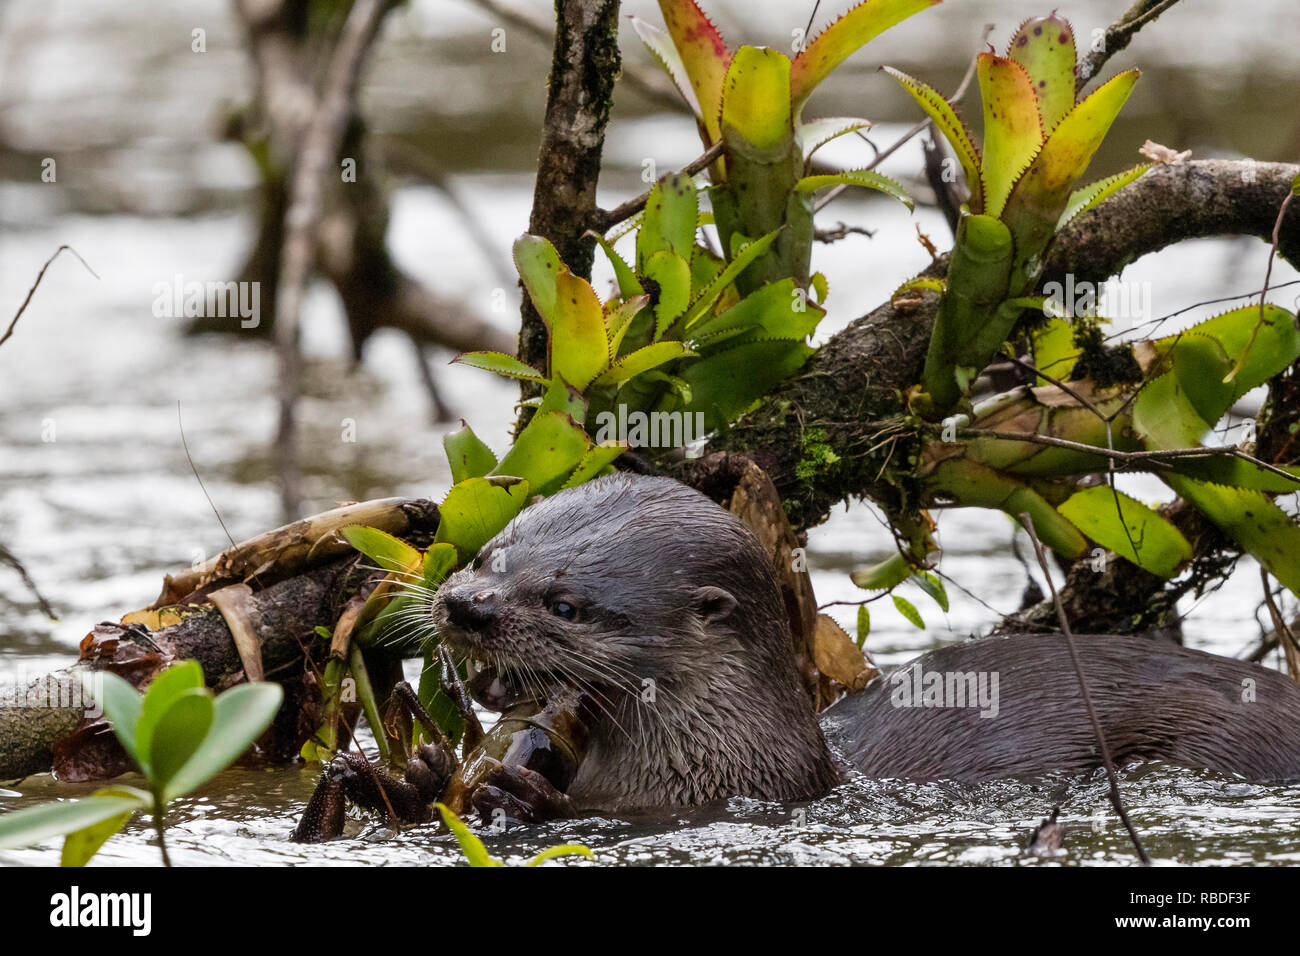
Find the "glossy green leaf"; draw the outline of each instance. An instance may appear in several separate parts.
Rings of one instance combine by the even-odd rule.
[[[511,475],[525,479],[528,483],[532,494],[548,495],[559,489],[565,479],[580,462],[590,444],[590,440],[580,426],[570,417],[561,413],[551,412],[534,416],[518,437],[495,471],[496,475]]]
[[[890,27],[941,0],[864,0],[838,18],[798,53],[791,68],[791,96],[797,113],[819,83],[849,56]]]
[[[148,756],[151,752],[153,735],[158,722],[174,700],[185,692],[202,689],[205,685],[202,667],[197,661],[189,660],[176,663],[159,673],[150,684],[144,697],[141,715],[136,727],[136,747],[140,754],[146,757],[140,766],[147,776],[151,771]]]
[[[1019,63],[1026,71],[1032,82],[1042,117],[1042,130],[1049,133],[1075,104],[1076,63],[1077,55],[1073,32],[1069,22],[1053,13],[1049,16],[1029,19],[1022,23],[1010,41],[1007,56]]]
[[[549,345],[551,378],[558,376],[582,391],[607,366],[608,350],[602,304],[589,282],[566,270],[555,281],[557,296]]]
[[[799,180],[796,187],[799,192],[809,194],[826,187],[836,185],[845,185],[865,187],[882,192],[900,201],[910,210],[914,208],[913,201],[900,184],[888,177],[869,169],[848,170],[842,173],[807,176]]]
[[[720,33],[693,0],[659,0],[659,5],[666,27],[680,58],[695,95],[701,117],[710,141],[715,142],[720,138],[719,127],[724,81],[731,59],[731,55]]]
[[[526,234],[517,238],[512,247],[513,258],[518,272],[534,307],[548,328],[552,328],[557,295],[555,282],[558,276],[566,270],[554,245],[548,239]]]
[[[924,629],[925,625],[924,621],[918,610],[910,602],[898,595],[891,595],[891,599],[896,609],[914,626],[919,629]]]
[[[793,131],[790,107],[790,61],[782,52],[769,48],[742,46],[735,54],[726,75],[721,117],[722,136],[731,148],[740,147],[742,152],[760,154],[780,150],[792,141]]]
[[[529,483],[520,476],[512,478],[492,477],[470,479],[453,486],[440,506],[440,520],[434,541],[455,545],[461,561],[467,561],[477,554],[484,543],[501,531],[526,503],[529,495]]]
[[[589,404],[580,391],[559,379],[548,385],[537,407],[537,413],[559,412],[569,416],[576,422],[584,422]]]
[[[914,575],[910,580],[928,595],[945,613],[949,611],[949,599],[944,584],[940,578],[929,572],[921,572]]]
[[[116,799],[123,798],[139,802],[136,810],[126,810],[116,816],[110,817],[70,833],[65,837],[61,855],[60,866],[72,868],[82,867],[94,856],[107,840],[120,831],[138,809],[145,809],[151,802],[148,794],[134,788],[122,786],[110,786],[96,791],[90,799]]]
[[[1151,508],[1129,496],[1103,485],[1091,487],[1077,492],[1059,506],[1058,510],[1092,540],[1137,565],[1165,579],[1172,577],[1191,556],[1191,546],[1181,532]]]
[[[596,386],[618,386],[644,372],[669,362],[697,354],[684,343],[673,339],[653,343],[626,355],[618,360],[595,381]]]
[[[511,378],[541,383],[549,381],[543,373],[508,354],[494,351],[476,351],[463,353],[456,357],[453,362],[484,370]]]
[[[952,106],[933,88],[902,72],[889,67],[883,67],[884,71],[895,78],[913,97],[932,120],[952,148],[963,170],[968,188],[971,193],[970,208],[977,213],[983,211],[982,183],[980,171],[981,159],[970,133]]]
[[[199,749],[212,725],[214,710],[212,693],[205,688],[194,688],[182,692],[175,697],[162,713],[153,729],[149,752],[150,765],[148,775],[151,786],[156,792],[164,793],[175,775]]]
[[[1068,381],[1081,351],[1074,341],[1074,327],[1064,318],[1051,318],[1031,336],[1035,366],[1060,381]],[[1036,384],[1043,385],[1049,384],[1046,379],[1039,378]]]
[[[977,59],[977,72],[984,112],[983,158],[982,165],[984,214],[995,216],[1000,214],[1016,178],[1024,171],[1043,144],[1042,126],[1033,85],[1025,68],[1015,61],[983,52]]]
[[[98,702],[118,739],[127,753],[141,766],[147,763],[147,753],[141,753],[136,742],[136,729],[142,713],[143,697],[131,684],[121,677],[109,671],[101,670],[90,672],[82,672],[80,676],[84,692]]]
[[[381,568],[388,571],[408,571],[420,565],[422,556],[418,549],[384,531],[375,528],[359,526],[347,526],[340,531],[354,548],[376,563]]]
[[[169,802],[196,789],[237,760],[267,729],[276,715],[283,699],[283,689],[276,683],[241,684],[218,695],[212,705],[210,729],[200,745],[174,774],[164,790],[163,802]]]
[[[877,564],[856,569],[850,573],[850,577],[853,583],[860,588],[867,590],[888,590],[900,584],[913,574],[913,569],[901,553],[896,552]]]
[[[859,605],[857,613],[857,636],[856,643],[859,648],[863,648],[870,631],[870,613],[867,605],[865,603]]]
[[[766,338],[804,339],[812,333],[825,313],[821,307],[808,301],[800,292],[793,279],[785,279],[764,286],[745,297],[731,308],[698,322],[686,330],[693,341],[701,341],[722,333],[761,330]]]
[[[72,833],[147,807],[150,802],[146,794],[135,796],[93,796],[81,799],[48,803],[0,814],[0,850],[31,846],[52,838]]]
[[[486,475],[497,463],[497,458],[491,450],[462,419],[461,428],[444,436],[443,443],[451,471],[453,483],[457,483],[466,479]]]

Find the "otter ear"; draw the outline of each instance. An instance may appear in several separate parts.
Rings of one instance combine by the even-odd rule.
[[[697,612],[704,620],[710,623],[718,623],[728,618],[737,606],[737,599],[728,591],[719,587],[709,586],[704,586],[696,589],[693,595],[694,604]]]

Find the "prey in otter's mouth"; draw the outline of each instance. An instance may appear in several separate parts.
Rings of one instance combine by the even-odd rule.
[[[430,610],[433,627],[455,652],[485,667],[484,676],[470,685],[477,697],[493,682],[491,696],[544,698],[557,685],[576,687],[590,694],[597,710],[588,755],[568,791],[577,808],[610,810],[692,805],[736,795],[785,800],[822,795],[838,778],[812,708],[795,673],[785,615],[767,556],[748,527],[704,496],[672,480],[618,475],[602,478],[529,507],[483,549],[471,566],[449,577],[434,595]]]

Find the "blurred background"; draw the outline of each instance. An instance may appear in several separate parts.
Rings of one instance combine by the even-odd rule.
[[[186,460],[181,423],[195,467],[236,540],[280,523],[274,462],[276,358],[265,338],[230,327],[224,334],[188,335],[188,319],[158,313],[158,287],[236,279],[257,239],[261,174],[248,149],[230,139],[231,119],[255,91],[245,32],[227,0],[5,0],[0,5],[0,329],[7,325],[46,259],[63,243],[75,248],[99,277],[66,254],[54,262],[0,358],[0,543],[20,559],[61,617],[52,623],[16,572],[0,564],[0,674],[66,663],[90,625],[151,602],[166,572],[219,552],[228,542]],[[518,322],[518,292],[508,254],[511,240],[526,229],[550,56],[549,43],[477,0],[412,0],[387,18],[362,81],[361,106],[369,136],[364,156],[388,207],[386,249],[398,267],[449,306],[450,321],[476,319],[512,338]],[[1106,74],[1138,64],[1145,74],[1088,178],[1131,166],[1145,138],[1195,155],[1295,162],[1300,155],[1300,20],[1271,0],[1183,0],[1109,63]],[[316,283],[303,307],[304,397],[300,405],[305,513],[348,500],[399,494],[440,497],[449,482],[431,398],[407,335],[384,327],[367,337],[356,367],[343,306],[332,286]],[[912,101],[876,67],[895,65],[949,93],[958,85],[988,23],[999,48],[1022,18],[1049,12],[1044,3],[949,0],[875,40],[818,90],[806,114],[864,116],[877,122],[865,140],[847,136],[819,156],[830,163],[862,165],[920,118]],[[941,520],[945,572],[959,584],[948,615],[913,594],[930,628],[917,632],[890,611],[879,610],[868,647],[886,664],[987,626],[1018,605],[1027,577],[1010,549],[1012,527],[998,515],[952,512]],[[875,231],[818,248],[813,264],[830,278],[830,311],[819,334],[822,339],[877,304],[928,260],[910,218],[944,250],[951,238],[941,214],[923,202],[913,217],[896,204],[846,193],[818,217],[823,228],[841,221]],[[662,174],[694,159],[701,149],[689,118],[624,82],[618,86],[599,196],[606,208],[641,192],[647,160]],[[1190,242],[1131,266],[1124,278],[1149,285],[1154,316],[1261,286],[1268,248],[1254,239]],[[861,505],[811,533],[810,549],[820,601],[857,599],[845,570],[886,555],[891,541],[869,506]],[[447,364],[453,353],[433,346],[427,353],[445,413],[464,418],[498,451],[506,445],[518,390],[500,378]],[[730,42],[788,46],[813,13],[813,0],[708,0],[706,5]],[[1236,655],[1257,635],[1258,577],[1246,575],[1196,608],[1188,628],[1190,642]],[[1058,11],[1072,21],[1081,48],[1128,7],[1128,0],[1070,0]],[[925,200],[919,138],[880,167]],[[651,60],[624,20],[623,53],[629,69],[651,75]],[[552,13],[545,0],[509,0],[510,8],[544,24]],[[659,23],[654,0],[628,0],[623,11]],[[817,9],[813,32],[841,11],[837,0]],[[1274,285],[1297,278],[1279,262]],[[1276,300],[1295,308],[1294,286]],[[979,119],[973,90],[964,113]],[[836,608],[851,630],[853,608]],[[1137,486],[1157,498],[1161,485]]]

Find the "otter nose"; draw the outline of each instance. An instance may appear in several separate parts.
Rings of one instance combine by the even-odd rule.
[[[475,591],[455,590],[447,594],[444,599],[448,617],[451,623],[458,627],[468,630],[479,629],[493,621],[497,617],[498,603],[496,592],[489,589]]]

